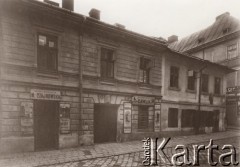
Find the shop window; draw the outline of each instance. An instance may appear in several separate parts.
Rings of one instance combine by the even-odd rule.
[[[190,90],[195,90],[195,84],[196,76],[196,72],[192,70],[189,70],[188,73],[188,82],[187,89]]]
[[[149,125],[149,114],[148,107],[146,106],[139,106],[138,109],[139,109],[138,116],[138,129],[148,129]]]
[[[101,49],[101,77],[104,78],[114,78],[114,51],[110,49],[102,48]]]
[[[209,76],[206,74],[202,74],[202,92],[208,93],[208,88]]]
[[[169,108],[168,115],[168,127],[178,127],[178,109],[176,108]]]
[[[182,110],[181,121],[182,128],[183,127],[193,127],[193,122],[195,110],[191,110],[187,109],[188,110]]]
[[[227,58],[230,59],[237,57],[237,44],[232,44],[234,45],[227,46]]]
[[[200,121],[200,126],[203,127],[209,127],[213,126],[214,118],[213,119],[214,115],[213,112],[209,111],[201,111],[199,119],[200,119],[199,123]]]
[[[148,84],[149,82],[150,72],[150,68],[149,66],[151,62],[150,59],[149,59],[142,57],[140,59],[140,68],[139,81],[140,83],[144,83]]]
[[[57,43],[57,37],[55,36],[43,34],[38,34],[38,40],[37,57],[37,63],[38,67],[40,70],[49,71],[57,71],[57,54],[58,50]]]
[[[170,87],[177,88],[178,88],[178,84],[179,74],[179,68],[174,66],[171,66],[170,71]]]
[[[214,88],[214,93],[216,94],[220,94],[221,86],[221,78],[217,77],[215,77]]]

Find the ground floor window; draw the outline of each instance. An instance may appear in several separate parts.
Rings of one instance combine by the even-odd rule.
[[[168,127],[178,127],[178,109],[176,108],[169,108],[168,115]]]
[[[181,121],[182,128],[183,127],[193,127],[193,123],[195,110],[187,109],[186,110],[182,110]]]
[[[139,106],[138,109],[138,129],[142,129],[144,130],[149,128],[149,114],[148,107],[146,106]]]

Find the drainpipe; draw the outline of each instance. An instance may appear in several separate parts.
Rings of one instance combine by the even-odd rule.
[[[78,31],[78,35],[79,39],[78,37],[79,41],[78,39],[79,45],[79,109],[80,114],[79,119],[78,136],[78,147],[79,145],[79,138],[82,133],[82,121],[81,117],[82,111],[82,40],[83,32],[84,24],[86,20],[86,17],[84,17],[84,19],[81,24],[80,26],[80,30]]]

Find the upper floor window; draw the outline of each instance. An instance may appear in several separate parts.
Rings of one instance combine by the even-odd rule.
[[[206,92],[207,93],[208,92],[208,88],[209,76],[206,74],[202,74],[202,92]]]
[[[216,94],[220,94],[221,86],[221,78],[217,77],[215,77],[214,88],[214,93]]]
[[[227,59],[231,59],[237,57],[237,44],[234,44],[227,47]]]
[[[196,72],[192,70],[189,70],[188,73],[188,78],[187,89],[190,90],[195,90],[195,82],[196,78],[195,80],[196,74]]]
[[[143,57],[141,57],[140,60],[140,69],[139,82],[143,83],[147,83],[148,85],[149,81],[150,72],[150,68],[149,66],[151,61],[149,61],[151,60]]]
[[[170,87],[173,87],[178,88],[178,84],[179,74],[179,68],[174,66],[171,66],[170,71]]]
[[[113,58],[114,51],[110,49],[102,48],[101,49],[101,77],[106,78],[113,78],[114,76],[114,56]]]
[[[57,45],[57,37],[55,36],[43,34],[38,34],[38,40],[37,57],[37,64],[39,69],[47,71],[57,71],[57,54],[58,50]]]

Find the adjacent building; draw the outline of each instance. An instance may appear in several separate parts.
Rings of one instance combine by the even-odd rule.
[[[42,150],[57,149],[107,142],[120,142],[130,140],[141,140],[147,137],[154,137],[187,134],[193,133],[196,129],[206,133],[225,130],[225,102],[226,74],[232,71],[227,67],[184,54],[170,49],[167,42],[161,38],[154,38],[142,35],[128,30],[121,24],[111,25],[100,21],[100,11],[93,9],[89,12],[89,17],[73,13],[73,0],[63,0],[63,5],[61,9],[58,4],[48,0],[42,2],[35,0],[14,0],[10,1],[0,1],[0,59],[0,95],[1,99],[0,110],[0,152],[38,151]],[[199,99],[200,86],[199,75],[202,68],[202,94]],[[199,122],[194,120],[201,118]]]
[[[174,35],[169,38],[170,48],[179,52],[181,52],[216,63],[226,66],[235,70],[235,71],[227,75],[227,95],[228,93],[227,102],[227,117],[228,125],[235,125],[239,126],[240,120],[240,102],[239,98],[240,88],[239,89],[240,83],[240,48],[240,21],[232,16],[227,12],[216,17],[216,19],[214,23],[208,27],[200,31],[194,33],[178,41],[177,36]],[[218,81],[215,82],[218,83]]]

